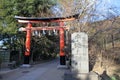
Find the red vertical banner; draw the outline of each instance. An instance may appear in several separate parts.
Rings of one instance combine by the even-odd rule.
[[[31,30],[32,24],[30,23],[29,22],[27,26],[26,37],[25,48],[26,48],[25,52],[25,56],[30,56],[30,52],[31,40]]]
[[[60,37],[60,56],[65,56],[64,47],[65,46],[64,39],[64,27],[63,29],[64,23],[62,22],[60,22],[60,27],[59,31]]]

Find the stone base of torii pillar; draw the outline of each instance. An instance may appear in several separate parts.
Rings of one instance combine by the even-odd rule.
[[[30,68],[32,66],[29,64],[23,64],[19,67],[24,68]]]

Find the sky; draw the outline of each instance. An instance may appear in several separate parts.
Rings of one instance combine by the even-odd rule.
[[[120,0],[102,0],[102,1],[98,7],[98,9],[101,13],[104,12],[105,11],[106,13],[109,9],[110,13],[112,11],[117,14],[120,15]],[[102,11],[103,12],[101,12],[101,11]]]
[[[93,22],[94,21],[97,21],[106,19],[115,17],[120,16],[120,0],[96,0],[98,1],[96,5],[96,14],[95,12],[96,16],[92,17]]]
[[[97,5],[97,8],[96,8],[96,14],[98,15],[95,18],[97,18],[97,20],[103,20],[107,16],[108,17],[111,16],[111,15],[120,16],[120,0],[97,0],[99,2],[96,4]],[[54,7],[54,10],[53,10],[55,12],[55,14],[57,14],[57,16],[60,16],[62,13],[61,10],[59,9],[59,5],[58,5]],[[94,1],[94,0],[91,0],[91,1]],[[98,16],[99,16],[99,19],[98,19]],[[110,12],[111,14],[109,14]],[[105,15],[103,16],[103,15]],[[96,1],[96,0],[95,1]],[[109,14],[109,15],[108,14]],[[104,17],[105,16],[105,17]]]
[[[120,8],[120,0],[109,0],[111,3],[113,5],[119,8]]]

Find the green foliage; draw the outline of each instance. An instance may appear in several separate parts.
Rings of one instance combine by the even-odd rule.
[[[4,33],[8,32],[12,34],[15,34],[17,30],[17,23],[15,19],[14,18],[15,15],[22,16],[31,17],[35,16],[33,17],[37,16],[35,17],[44,17],[51,14],[50,8],[55,5],[55,1],[53,0],[1,0],[0,7],[0,19],[1,17],[0,22],[0,31],[3,31],[0,33]]]
[[[56,43],[58,42],[57,38],[59,37],[56,36],[41,36],[43,37],[38,38],[40,37],[33,37],[32,40],[32,44],[31,42],[32,46],[31,45],[32,49],[33,61],[38,61],[42,59],[49,59],[55,57],[57,53],[56,50],[58,45]],[[53,38],[55,40],[52,40]],[[50,39],[51,37],[52,39]]]
[[[24,49],[25,36],[25,34],[19,33],[17,33],[18,25],[18,23],[14,18],[15,15],[21,16],[32,17],[44,17],[48,15],[52,14],[52,12],[50,10],[51,7],[55,5],[56,2],[53,0],[1,0],[0,7],[0,34],[7,34],[5,33],[9,34],[9,37],[6,38],[9,38],[8,42],[5,43],[5,46],[7,46],[11,49],[20,49],[18,48],[22,49],[20,48]],[[15,35],[16,33],[17,39],[13,39],[13,43],[11,44],[10,36],[11,37]],[[24,51],[23,49],[22,51]]]
[[[118,80],[114,77],[111,77],[111,80]]]
[[[52,15],[51,8],[53,6],[56,4],[56,0],[0,0],[1,1],[0,4],[0,34],[7,34],[5,33],[9,34],[9,35],[8,39],[9,38],[8,42],[5,43],[5,45],[9,47],[12,51],[13,49],[15,50],[22,49],[22,53],[24,53],[25,48],[24,43],[25,45],[25,36],[27,35],[20,33],[17,32],[19,24],[14,18],[15,15],[19,16],[30,17],[47,17],[51,15]],[[43,58],[47,58],[49,55],[49,57],[53,55],[55,53],[53,53],[55,48],[54,46],[52,47],[50,46],[54,44],[52,40],[48,40],[48,38],[44,37],[40,37],[42,38],[34,38],[34,40],[32,42],[32,49],[31,51],[38,57],[39,55],[43,57]],[[17,35],[15,36],[17,37],[12,39],[12,44],[10,38],[14,36]],[[24,26],[24,25],[25,24],[21,25]],[[37,40],[39,41],[36,41]]]

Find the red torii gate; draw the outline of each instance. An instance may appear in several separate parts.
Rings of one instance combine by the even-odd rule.
[[[31,45],[31,32],[35,30],[53,30],[54,29],[59,30],[60,40],[60,54],[59,52],[60,58],[60,65],[65,65],[66,63],[65,57],[64,46],[65,45],[64,40],[64,30],[68,29],[68,27],[64,26],[64,22],[67,21],[69,21],[74,20],[78,18],[79,14],[75,14],[77,15],[73,15],[68,17],[63,17],[49,18],[44,18],[30,17],[25,17],[15,16],[15,17],[18,21],[20,23],[27,23],[27,27],[25,28],[21,28],[22,31],[26,31],[26,40],[25,47],[26,48],[25,51],[24,57],[25,56],[24,60],[24,64],[29,64],[30,49]],[[40,23],[41,22],[55,22],[59,23],[59,26],[51,27],[34,27],[33,28],[32,23]]]

